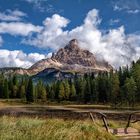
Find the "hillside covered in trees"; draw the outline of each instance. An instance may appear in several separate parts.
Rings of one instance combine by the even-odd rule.
[[[65,100],[68,101],[72,101],[80,103],[110,103],[116,106],[119,105],[126,105],[133,106],[137,103],[140,102],[140,60],[136,61],[138,62],[132,62],[131,67],[125,67],[121,68],[117,71],[113,72],[112,70],[110,73],[105,72],[103,73],[99,73],[98,75],[94,75],[94,73],[88,74],[86,74],[82,77],[75,76],[75,78],[73,79],[66,79],[61,81],[57,81],[49,84],[45,84],[41,81],[34,83],[31,77],[25,76],[20,77],[16,75],[9,77],[7,77],[2,74],[0,76],[0,98],[8,99],[12,99],[17,98],[26,100],[28,102],[36,102],[41,100],[42,102],[46,102],[47,100],[60,102]]]

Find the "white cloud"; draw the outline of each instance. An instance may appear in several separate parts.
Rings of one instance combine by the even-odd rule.
[[[98,15],[99,11],[95,9],[94,9],[90,11],[89,11],[84,21],[85,26],[89,27],[90,26],[97,26],[101,21],[101,20]]]
[[[23,12],[18,10],[13,10],[13,11],[9,9],[7,10],[5,11],[7,12],[0,12],[0,20],[3,21],[21,21],[23,17],[26,17],[27,16],[26,13]]]
[[[46,8],[45,5],[42,4],[45,2],[47,2],[47,0],[46,1],[38,0],[24,0],[27,2],[33,5],[34,8],[39,10],[41,12],[45,12]]]
[[[37,53],[33,53],[27,54],[19,50],[10,51],[8,50],[0,50],[0,61],[1,59],[0,67],[18,67],[27,68],[31,66],[36,62],[40,60],[48,57],[49,56]]]
[[[30,3],[32,3],[35,2],[36,0],[24,0]],[[37,0],[38,1],[38,0]]]
[[[42,28],[40,26],[36,26],[30,23],[16,22],[9,22],[11,23],[4,22],[0,22],[0,33],[3,34],[7,33],[13,35],[17,35],[26,36],[32,33],[33,32],[40,32]]]
[[[42,48],[46,48],[46,46],[50,46],[51,48],[56,49],[60,48],[60,45],[65,44],[65,37],[67,34],[67,32],[63,31],[62,27],[63,28],[66,27],[69,22],[69,20],[57,14],[55,14],[51,17],[53,18],[46,18],[43,22],[44,27],[41,33],[38,34],[37,39],[31,38],[27,41],[28,40],[24,40],[23,43],[25,43],[36,46],[37,44],[37,46],[41,46]],[[63,47],[62,45],[61,47]]]
[[[115,4],[113,8],[114,11],[121,11],[122,9],[122,8]]]
[[[55,50],[65,46],[68,42],[70,40],[74,38],[78,38],[81,47],[85,49],[87,49],[94,53],[98,58],[102,58],[109,62],[112,65],[117,68],[120,66],[128,64],[133,60],[134,60],[138,59],[140,52],[140,35],[136,34],[126,35],[125,32],[125,28],[122,26],[116,29],[112,29],[105,33],[98,29],[98,25],[100,24],[101,20],[98,14],[98,10],[94,9],[90,11],[89,11],[85,19],[83,24],[69,31],[66,31],[62,28],[66,27],[69,22],[69,20],[59,15],[54,15],[50,18],[48,18],[43,22],[44,26],[44,27],[40,33],[38,33],[37,37],[29,37],[29,39],[28,40],[24,40],[24,43],[32,45],[43,48],[47,48],[49,47]]]
[[[40,12],[55,13],[61,13],[64,11],[61,9],[57,9],[51,4],[49,4],[48,0],[22,0],[29,3],[29,4],[33,4],[32,5],[35,10],[39,10]]]
[[[0,46],[2,46],[3,42],[3,40],[1,36],[0,37]]]
[[[140,10],[136,9],[134,10],[128,10],[127,12],[131,14],[136,14],[140,12]]]
[[[114,25],[120,22],[120,19],[110,19],[109,23],[110,25]]]
[[[130,0],[117,0],[119,1],[114,1],[113,4],[113,10],[116,11],[123,11],[129,14],[136,14],[140,12],[140,5],[139,0],[132,0],[134,1]]]
[[[60,16],[61,15],[55,14],[51,17],[53,18],[46,18],[43,22],[43,23],[46,27],[47,28],[50,30],[53,30],[59,28],[66,27],[69,22],[69,20],[65,18]]]
[[[114,67],[118,68],[120,66],[126,65],[131,63],[132,60],[135,60],[139,58],[138,56],[140,52],[140,49],[138,45],[138,39],[136,39],[133,35],[131,36],[126,35],[124,31],[124,27],[122,25],[120,28],[111,30],[110,29],[109,33],[103,36],[103,41],[105,44],[105,45],[102,49],[100,53],[104,58],[106,60],[111,63]],[[134,37],[135,43],[134,45],[132,41],[132,39],[133,41],[132,37]]]

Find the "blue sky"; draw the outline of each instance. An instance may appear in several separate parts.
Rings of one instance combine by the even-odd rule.
[[[79,41],[82,48],[88,49],[92,52],[98,57],[106,60],[115,67],[122,65],[130,64],[130,61],[138,59],[140,50],[139,51],[140,39],[140,0],[0,0],[0,57],[1,61],[0,67],[15,66],[28,67],[37,61],[51,55],[51,52],[53,52],[64,46],[70,39],[74,38],[78,38]],[[119,57],[122,60],[118,60]]]

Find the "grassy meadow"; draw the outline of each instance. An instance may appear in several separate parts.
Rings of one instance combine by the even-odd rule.
[[[101,120],[97,118],[95,123],[91,121],[87,116],[86,120],[80,120],[66,119],[54,118],[50,118],[47,116],[39,117],[37,118],[29,116],[31,115],[17,117],[11,114],[11,116],[1,116],[0,119],[0,140],[114,140],[119,139],[109,133],[106,132],[104,126],[103,128],[103,123]],[[28,112],[33,111],[38,111],[37,107],[43,105],[35,104],[30,104],[30,105],[23,103],[20,100],[19,102],[14,100],[0,100],[0,109],[3,111],[9,109],[13,110],[14,112],[18,112],[18,109]],[[96,108],[106,110],[113,109],[108,105],[104,106],[104,105],[74,105],[69,104],[64,107],[68,107],[84,109]],[[110,128],[114,128],[125,127],[127,122],[128,121],[122,120],[116,120],[108,119],[109,126]],[[134,124],[131,124],[131,127],[138,129],[140,132],[140,122],[138,122]],[[40,111],[43,112],[46,110],[45,109]],[[17,110],[14,110],[16,107],[17,109]],[[55,107],[55,103],[54,106],[51,107]]]
[[[69,120],[71,121],[66,121],[59,119],[41,119],[37,118],[21,117],[17,118],[13,117],[3,116],[4,117],[0,117],[0,140],[115,140],[115,137],[105,131],[100,125],[101,124],[94,124],[89,120],[81,121],[77,121]]]

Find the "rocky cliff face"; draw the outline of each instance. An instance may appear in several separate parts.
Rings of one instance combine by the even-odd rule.
[[[11,69],[10,70],[11,72],[20,74],[35,75],[39,73],[46,72],[48,68],[49,69],[56,69],[57,71],[59,70],[64,73],[65,72],[87,73],[94,72],[98,73],[96,72],[104,71],[108,72],[112,69],[113,69],[111,65],[104,61],[100,61],[96,60],[95,56],[90,52],[88,50],[84,50],[79,47],[78,42],[76,39],[72,39],[64,48],[62,48],[55,53],[57,54],[53,54],[51,58],[40,60],[40,61],[36,63],[28,69],[18,69],[15,71]]]
[[[78,41],[75,39],[74,39],[70,41],[65,47],[60,49],[55,55],[54,53],[50,59],[45,59],[38,62],[32,66],[29,70],[32,71],[29,73],[38,73],[38,72],[47,68],[54,68],[59,69],[62,71],[64,71],[69,72],[69,71],[82,73],[93,72],[105,71],[109,72],[112,68],[113,69],[111,65],[104,61],[100,61],[96,60],[95,56],[90,52],[88,50],[84,50],[79,47],[78,45]]]
[[[51,58],[47,58],[49,59],[44,59],[39,61],[33,65],[28,69],[28,73],[29,71],[30,75],[34,75],[37,74],[37,73],[42,71],[47,68],[61,68],[62,66],[62,64],[56,60]]]
[[[9,67],[5,68],[0,68],[0,73],[2,73],[6,75],[16,74],[23,75],[30,75],[29,71],[27,70],[29,69],[19,68],[18,67],[12,68]]]
[[[61,63],[72,65],[76,64],[78,65],[85,66],[89,66],[96,67],[96,62],[95,58],[93,54],[87,50],[83,50],[79,48],[78,43],[79,42],[75,39],[71,40],[67,46],[59,50],[56,54],[52,56],[52,59],[59,61]]]

